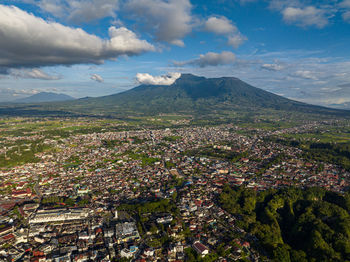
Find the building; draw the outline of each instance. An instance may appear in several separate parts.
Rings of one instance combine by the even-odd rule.
[[[165,224],[170,223],[173,219],[174,218],[170,215],[162,217],[156,219],[157,223],[160,224]]]
[[[81,208],[83,209],[65,209],[43,210],[39,210],[33,217],[29,219],[29,223],[32,224],[40,223],[57,222],[62,222],[76,220],[83,220],[88,218],[89,216],[89,209],[85,208]]]
[[[192,246],[197,253],[203,257],[209,253],[209,248],[204,245],[198,241],[196,241]]]
[[[120,255],[121,257],[130,258],[134,257],[138,250],[138,247],[136,246],[132,246],[128,249],[126,248],[122,249]]]
[[[135,240],[139,240],[140,238],[140,236],[136,226],[135,222],[126,222],[122,223],[116,224],[116,236],[117,242],[118,244]]]

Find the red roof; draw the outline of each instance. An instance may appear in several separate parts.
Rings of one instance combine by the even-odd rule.
[[[2,238],[5,240],[9,240],[14,238],[14,235],[13,234],[10,234],[6,235]]]
[[[197,251],[200,253],[204,253],[203,252],[209,249],[201,243],[199,242],[195,242],[193,245],[193,246],[196,250]]]

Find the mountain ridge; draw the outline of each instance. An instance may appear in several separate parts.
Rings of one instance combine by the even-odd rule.
[[[299,110],[307,112],[320,110],[326,112],[337,112],[339,111],[320,106],[312,105],[288,99],[277,95],[252,86],[235,77],[208,78],[195,76],[190,74],[184,74],[171,85],[140,85],[132,89],[117,94],[91,99],[91,102],[95,101],[112,105],[120,105],[125,109],[129,107],[135,110],[139,107],[144,111],[164,111],[160,113],[171,113],[171,111],[194,111],[198,110],[203,111],[203,103],[214,110],[216,106],[223,109],[236,109],[240,107],[263,108],[272,108],[276,110],[292,110],[295,106]]]
[[[263,115],[273,119],[283,115],[285,119],[293,115],[299,117],[304,114],[311,115],[316,119],[326,116],[328,119],[334,116],[339,117],[350,117],[350,111],[335,109],[298,102],[269,92],[253,86],[235,77],[206,78],[189,74],[183,74],[172,85],[156,85],[142,84],[131,89],[120,93],[101,97],[77,99],[72,101],[45,103],[35,105],[31,105],[30,110],[40,111],[40,115],[60,112],[64,115],[105,116],[112,117],[132,117],[149,116],[163,114],[173,114],[190,115],[194,117],[203,119],[208,118],[212,119],[223,118],[229,119],[248,116],[250,118]],[[26,108],[19,108],[19,114],[25,112]]]
[[[65,101],[74,100],[76,99],[68,95],[62,93],[46,92],[42,92],[23,98],[13,101],[13,103],[37,103],[54,102],[58,102]]]

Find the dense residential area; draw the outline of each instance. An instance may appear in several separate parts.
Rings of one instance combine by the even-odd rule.
[[[81,0],[0,0],[0,262],[278,262],[350,262],[350,33],[350,0]]]
[[[350,173],[342,166],[306,157],[301,148],[278,142],[276,138],[286,138],[290,134],[312,132],[318,124],[311,122],[299,126],[269,130],[228,124],[216,126],[191,126],[137,129],[112,132],[108,130],[49,136],[39,129],[21,136],[2,137],[2,141],[14,143],[12,154],[25,154],[28,144],[39,141],[48,148],[34,154],[37,161],[1,168],[0,235],[0,258],[6,261],[218,261],[267,261],[282,256],[292,262],[297,248],[299,256],[307,258],[305,252],[284,235],[283,226],[275,217],[278,213],[278,208],[267,215],[272,222],[262,221],[261,205],[270,206],[267,195],[261,199],[262,194],[281,195],[281,200],[276,200],[283,209],[287,200],[282,196],[289,193],[290,208],[303,212],[298,201],[305,199],[323,200],[338,199],[332,202],[347,210],[349,204],[338,204],[347,201]],[[324,255],[341,261],[349,257],[348,244],[337,244],[342,247],[333,247],[336,253]],[[276,240],[267,240],[268,231],[275,232]],[[339,210],[327,216],[337,219]],[[328,128],[336,123],[325,122],[323,127]],[[350,219],[343,214],[339,219]],[[77,127],[85,123],[70,124]],[[20,140],[27,146],[18,145]],[[274,251],[279,246],[281,253]]]

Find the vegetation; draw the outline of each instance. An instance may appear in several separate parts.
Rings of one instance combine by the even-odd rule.
[[[89,199],[88,197],[75,199],[67,197],[51,196],[47,196],[49,197],[44,197],[41,202],[43,205],[59,207],[62,206],[74,207],[75,206],[78,204],[80,206],[84,206],[88,204],[89,203]]]
[[[43,103],[35,105],[3,105],[0,109],[0,115],[7,116],[27,116],[31,115],[38,116],[98,116],[128,118],[132,116],[153,116],[161,114],[179,114],[187,116],[194,116],[198,122],[203,121],[204,124],[222,123],[234,119],[246,122],[254,122],[254,118],[259,115],[272,116],[271,119],[278,119],[282,116],[288,120],[292,117],[301,119],[300,114],[305,115],[317,120],[320,115],[329,118],[336,116],[341,117],[349,117],[349,113],[345,111],[332,109],[309,105],[287,99],[252,86],[236,78],[217,78],[209,79],[185,74],[171,86],[164,86],[142,85],[122,93],[96,98],[89,98],[72,101],[51,103]]]
[[[224,209],[238,218],[236,224],[257,237],[260,241],[262,248],[267,251],[270,257],[275,261],[346,261],[350,260],[350,193],[343,195],[316,188],[311,188],[304,190],[295,188],[291,188],[276,190],[270,190],[257,193],[252,190],[239,187],[231,188],[226,184],[219,198],[219,202]]]
[[[177,209],[175,204],[166,199],[158,201],[135,204],[122,204],[118,206],[118,210],[129,211],[136,211],[140,214],[149,213],[153,213],[158,212],[162,213],[169,212],[173,212]]]
[[[216,260],[220,257],[214,252],[212,252],[207,255],[204,257],[202,257],[196,253],[196,251],[192,248],[186,248],[184,251],[186,255],[186,261],[191,262],[211,262],[218,261]]]
[[[79,166],[82,162],[82,161],[79,156],[70,156],[66,161],[65,166],[64,164],[64,168],[68,169],[69,168],[75,168]]]
[[[177,142],[175,141],[179,140],[183,138],[180,136],[165,136],[167,137],[163,137],[164,142],[165,141],[172,142]]]
[[[11,167],[22,164],[29,163],[34,163],[40,160],[36,155],[38,153],[51,149],[51,147],[42,143],[42,141],[25,141],[21,140],[23,141],[18,141],[10,146],[6,153],[0,155],[0,167]]]
[[[322,162],[335,164],[340,166],[349,171],[350,171],[350,142],[337,143],[331,142],[316,142],[312,140],[300,140],[292,139],[284,138],[286,139],[276,138],[268,138],[271,140],[278,143],[294,147],[297,147],[303,150],[303,156],[305,159],[314,160]]]
[[[142,164],[142,166],[150,165],[154,165],[157,162],[161,160],[159,158],[149,157],[148,154],[144,153],[138,153],[130,152],[126,152],[127,155],[128,153],[129,158],[133,159],[134,160],[141,160]]]

